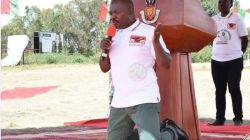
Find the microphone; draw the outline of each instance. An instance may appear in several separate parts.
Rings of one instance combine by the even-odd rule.
[[[116,33],[116,27],[112,24],[110,24],[107,30],[106,35],[107,35],[109,40],[112,41],[112,37],[114,37]]]
[[[116,32],[116,27],[112,24],[110,24],[108,28],[106,33],[107,37],[111,42],[113,40],[111,39],[115,36]],[[103,57],[101,58],[106,58],[108,55],[108,50],[104,50],[101,55]]]

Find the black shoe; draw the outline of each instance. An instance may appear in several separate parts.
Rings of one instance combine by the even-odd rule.
[[[215,126],[223,126],[224,125],[224,121],[216,120],[214,122],[210,123],[208,123],[208,125]]]
[[[234,120],[234,125],[237,126],[241,126],[243,124],[243,120]]]

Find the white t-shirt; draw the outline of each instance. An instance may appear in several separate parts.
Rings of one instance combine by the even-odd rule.
[[[240,37],[248,35],[248,33],[243,20],[235,13],[231,12],[227,15],[228,16],[222,17],[220,13],[219,14],[214,16],[213,18],[216,23],[217,27],[217,36],[214,40],[213,42],[212,59],[218,61],[223,62],[233,60],[242,57],[243,53],[241,49],[241,41]]]
[[[111,64],[111,70],[113,83],[115,90],[111,106],[118,108],[128,107],[140,104],[147,103],[156,103],[160,102],[160,98],[159,89],[157,82],[157,78],[153,67],[155,63],[155,51],[152,42],[155,27],[140,22],[137,18],[137,21],[129,27],[125,29],[118,30],[115,36],[109,53]],[[160,37],[160,42],[166,52],[169,52],[161,36]]]

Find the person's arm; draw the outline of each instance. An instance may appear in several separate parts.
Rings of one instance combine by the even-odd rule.
[[[100,57],[99,61],[99,65],[102,71],[103,72],[105,73],[109,71],[111,67],[111,65],[109,55],[109,50],[111,46],[111,41],[107,39],[103,39],[101,42],[100,46],[103,51],[102,50],[102,55]]]
[[[159,25],[156,25],[156,27],[154,31],[153,43],[154,48],[156,57],[156,63],[160,66],[164,67],[165,68],[169,68],[171,63],[171,55],[163,49],[163,48],[160,42],[159,37],[160,39],[160,33],[161,35]]]
[[[246,27],[245,24],[244,20],[242,19],[238,16],[237,25],[237,31],[241,40],[241,49],[244,54],[246,50],[247,49],[248,41],[248,32]]]
[[[244,36],[240,37],[241,39],[242,52],[245,53],[247,48],[248,42],[248,36]]]

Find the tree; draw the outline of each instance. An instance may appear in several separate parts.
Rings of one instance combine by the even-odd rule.
[[[7,48],[7,37],[11,35],[19,35],[26,34],[26,30],[24,26],[24,17],[18,16],[19,17],[15,17],[9,24],[4,26],[3,28],[2,26],[1,33],[1,42],[2,48]]]
[[[94,47],[98,44],[98,42],[103,35],[103,28],[106,24],[98,22],[99,3],[95,0],[88,1],[80,0],[73,0],[65,5],[56,5],[51,9],[44,9],[40,10],[39,8],[35,6],[29,7],[25,7],[25,11],[26,15],[23,17],[18,17],[11,22],[11,24],[7,25],[2,30],[2,41],[5,41],[8,35],[21,33],[26,34],[32,38],[35,31],[41,31],[50,32],[63,33],[68,45],[74,48],[75,47],[82,53],[88,53],[92,51]]]
[[[216,14],[218,11],[218,0],[200,0],[202,6],[207,14],[208,15],[211,17],[211,16],[216,15]],[[236,9],[240,9],[240,5],[238,0],[233,0],[233,7]]]
[[[26,5],[25,10],[26,15],[24,19],[24,24],[27,32],[26,32],[29,37],[32,37],[35,30],[36,31],[41,31],[42,29],[42,25],[40,17],[41,12],[39,8],[35,6],[29,7],[28,8]]]
[[[233,0],[233,7],[235,7],[239,9],[240,9],[240,7],[239,0]]]
[[[72,47],[76,47],[79,51],[81,53],[88,53],[92,51],[93,51],[93,47],[95,47],[98,41],[99,37],[97,31],[98,26],[99,27],[103,27],[98,22],[97,16],[98,17],[99,6],[96,6],[99,4],[95,1],[90,1],[74,0],[69,3],[69,4],[65,5],[64,10],[68,11],[63,13],[64,19],[65,19],[63,24],[65,28],[64,29],[65,37],[67,41],[68,39],[68,44]]]
[[[218,5],[217,7],[218,3],[218,0],[200,0],[201,4],[204,9],[204,10],[207,14],[207,15],[211,17],[211,16],[216,15],[216,14],[218,10],[217,11],[218,7],[217,9]]]
[[[93,52],[94,48],[98,45],[100,40],[104,37],[105,28],[107,27],[107,23],[103,23],[98,21],[98,16],[100,4],[100,0],[71,0],[68,4],[64,5],[56,5],[52,8],[39,10],[39,8],[34,6],[30,7],[25,7],[26,13],[25,17],[17,17],[9,24],[2,28],[2,44],[5,43],[8,35],[17,34],[27,34],[32,39],[34,31],[40,31],[60,33],[64,34],[64,39],[67,45],[72,48],[76,48],[81,53],[88,54]],[[211,16],[215,15],[217,12],[217,0],[200,0],[201,4],[208,15]]]

